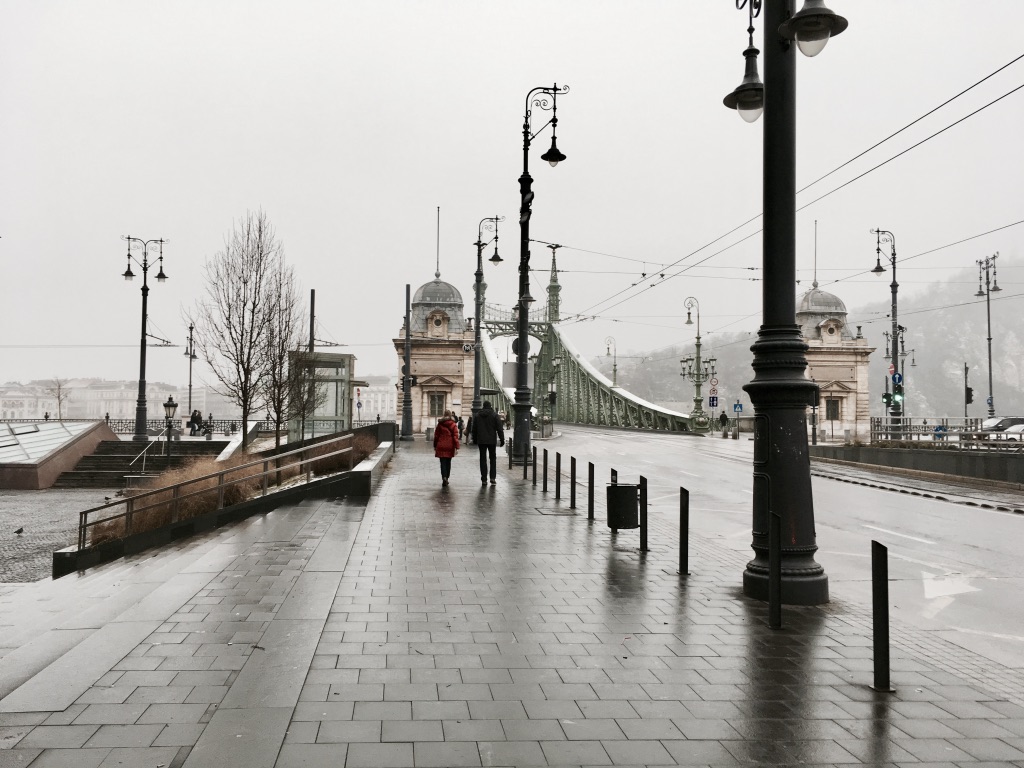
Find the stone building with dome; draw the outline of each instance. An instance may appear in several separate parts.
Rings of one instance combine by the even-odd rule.
[[[434,280],[419,287],[412,296],[410,314],[411,362],[410,375],[416,378],[412,391],[412,430],[414,434],[424,433],[426,429],[434,426],[446,409],[469,421],[473,396],[473,354],[474,332],[471,319],[465,317],[462,296],[454,286],[441,280],[439,270]],[[406,328],[402,328],[398,337],[393,339],[398,357],[399,382],[404,361]],[[402,393],[398,392],[398,410],[402,408]]]
[[[816,280],[799,300],[796,319],[808,348],[807,355],[807,377],[818,383],[819,395],[817,414],[819,440],[845,440],[848,436],[851,441],[868,441],[870,436],[870,401],[868,371],[869,356],[875,349],[869,346],[858,326],[854,335],[847,324],[847,312],[844,302],[834,295],[820,289]]]

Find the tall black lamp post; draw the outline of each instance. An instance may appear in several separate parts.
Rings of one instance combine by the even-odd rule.
[[[892,272],[891,293],[891,314],[892,330],[889,339],[891,344],[890,359],[895,372],[899,372],[899,339],[901,330],[898,321],[897,313],[898,307],[898,283],[896,277],[896,255],[895,238],[892,232],[875,228],[869,231],[876,235],[876,267],[870,271],[874,274],[882,275],[887,271],[881,264],[882,252],[881,243],[890,243],[890,252],[887,258],[890,262]],[[902,405],[903,395],[902,382],[898,383],[893,380],[893,395],[891,399],[890,414],[891,432],[894,437],[899,437],[901,431]]]
[[[195,354],[194,331],[194,324],[190,323],[188,340],[184,354],[188,358],[189,362],[188,409],[190,418],[193,410],[192,405],[192,373],[193,361],[199,357]]]
[[[474,346],[474,393],[471,408],[472,417],[474,421],[482,406],[481,393],[482,358],[481,341],[481,324],[483,315],[484,295],[485,285],[483,281],[483,261],[482,256],[484,248],[492,241],[495,245],[494,252],[489,261],[496,266],[503,261],[498,252],[498,223],[505,220],[502,216],[483,218],[478,225],[478,239],[475,244],[477,251],[477,268],[475,274],[475,323]],[[482,239],[484,229],[493,229],[494,237],[485,244]]]
[[[139,388],[136,412],[135,432],[132,440],[148,440],[147,430],[146,377],[147,321],[148,284],[147,280],[148,270],[151,265],[148,259],[148,246],[158,244],[159,248],[157,281],[162,283],[167,279],[162,266],[162,245],[168,240],[162,239],[143,240],[129,236],[121,237],[129,243],[127,255],[128,263],[126,271],[122,275],[126,281],[131,281],[135,276],[131,268],[132,261],[142,268],[143,275],[142,296],[142,309]],[[141,262],[132,255],[132,248],[141,249],[142,253]]]
[[[552,87],[537,87],[530,90],[526,96],[523,130],[523,172],[519,180],[521,196],[520,218],[521,238],[520,246],[518,335],[512,351],[516,354],[516,387],[513,408],[514,417],[512,455],[512,462],[526,463],[530,455],[531,390],[528,378],[529,326],[529,307],[534,300],[529,291],[530,234],[529,230],[534,194],[532,190],[533,180],[529,172],[529,151],[532,140],[550,124],[552,128],[552,141],[550,149],[540,157],[554,167],[567,157],[558,150],[556,142],[557,118],[557,95],[568,93],[568,86],[558,86],[556,82]],[[552,111],[552,118],[536,131],[532,130],[531,120],[533,107]]]
[[[796,209],[795,73],[796,67],[794,41],[805,55],[817,55],[830,36],[843,32],[848,22],[825,7],[822,0],[807,0],[799,13],[793,14],[793,0],[736,0],[740,9],[750,2],[751,18],[765,8],[765,72],[762,102],[764,113],[763,161],[763,321],[752,349],[755,378],[745,386],[755,410],[752,547],[755,554],[743,573],[744,594],[764,600],[768,599],[770,514],[779,514],[782,526],[781,573],[783,603],[811,605],[828,602],[828,580],[823,568],[813,559],[816,551],[813,505],[807,441],[806,408],[815,402],[817,387],[806,376],[806,349],[796,321],[795,215]],[[743,104],[756,107],[756,85]],[[727,97],[726,106],[739,107]]]
[[[166,455],[169,460],[171,454],[171,446],[173,425],[173,421],[178,404],[173,400],[173,396],[169,396],[167,402],[163,404],[167,423],[167,446]]]
[[[990,293],[1002,291],[997,282],[996,261],[999,254],[997,253],[992,256],[977,261],[979,268],[979,288],[976,297],[986,297],[988,360],[988,375],[989,393],[987,401],[988,414],[990,418],[995,416],[995,412],[993,388],[992,339],[990,302]],[[982,288],[982,275],[984,275],[984,292]]]

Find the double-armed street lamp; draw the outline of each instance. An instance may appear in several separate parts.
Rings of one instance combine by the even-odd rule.
[[[896,277],[896,253],[895,238],[892,232],[876,228],[869,231],[876,236],[876,266],[870,271],[874,274],[881,275],[887,271],[881,264],[882,254],[882,243],[888,243],[890,247],[890,252],[888,256],[892,271],[891,294],[891,316],[892,328],[891,335],[887,337],[891,345],[889,358],[893,367],[893,372],[899,372],[899,340],[901,332],[901,328],[898,323],[897,311],[898,307],[898,283]],[[891,430],[894,437],[899,437],[902,414],[903,388],[901,373],[899,384],[893,379],[893,394],[889,411],[890,415]]]
[[[990,418],[995,416],[993,385],[991,312],[990,308],[990,293],[1002,291],[997,282],[996,265],[997,253],[992,256],[977,261],[979,268],[979,288],[975,296],[986,298],[988,360],[988,375],[989,393],[987,401],[988,414]],[[982,288],[982,275],[984,275],[984,292]]]
[[[753,530],[752,545],[755,555],[743,574],[744,594],[764,600],[768,598],[770,514],[780,515],[784,532],[781,555],[782,603],[813,605],[828,602],[828,580],[823,568],[813,559],[816,548],[805,408],[815,402],[818,388],[806,376],[806,349],[795,315],[796,120],[796,48],[809,57],[820,52],[830,37],[845,31],[848,22],[824,6],[823,0],[806,0],[800,12],[793,14],[794,0],[736,0],[739,9],[749,6],[751,23],[764,6],[764,83],[757,83],[756,51],[751,44],[744,53],[748,78],[723,101],[751,122],[763,108],[763,318],[756,343],[752,346],[754,379],[744,387],[755,409]]]
[[[567,157],[557,149],[556,137],[557,121],[557,96],[568,92],[568,86],[558,86],[556,82],[552,87],[543,86],[531,89],[526,96],[523,130],[523,172],[519,179],[521,196],[520,219],[520,261],[519,268],[518,331],[513,350],[516,355],[516,385],[513,409],[513,429],[512,462],[526,463],[530,456],[531,394],[528,375],[529,329],[529,307],[534,300],[529,291],[530,234],[529,230],[534,194],[532,190],[533,180],[529,172],[529,150],[533,139],[550,124],[552,128],[552,147],[540,157],[554,167]],[[533,107],[552,112],[552,118],[536,131],[532,131],[532,111]]]
[[[703,432],[710,430],[710,418],[703,408],[703,397],[701,393],[701,385],[715,376],[717,359],[713,357],[702,360],[701,354],[700,310],[698,299],[689,296],[684,302],[687,313],[686,325],[694,325],[691,314],[695,308],[697,316],[697,332],[695,344],[695,356],[680,359],[682,370],[680,375],[691,380],[695,385],[694,407],[690,415],[692,424],[695,431]]]
[[[190,418],[193,410],[192,405],[192,369],[193,363],[198,357],[195,351],[194,334],[194,324],[190,323],[188,339],[184,355],[189,359],[188,411]]]
[[[146,374],[147,322],[148,285],[147,278],[151,263],[148,258],[148,247],[155,244],[159,246],[157,281],[162,283],[168,279],[163,269],[162,245],[168,241],[164,239],[143,240],[129,236],[122,236],[128,243],[127,261],[127,270],[122,275],[126,281],[131,281],[135,276],[130,266],[133,260],[143,271],[142,300],[142,314],[141,331],[139,388],[136,412],[135,430],[132,440],[148,440],[147,429]],[[135,258],[132,253],[133,248],[142,250],[142,261]]]
[[[483,313],[484,293],[486,286],[483,281],[483,250],[490,242],[494,242],[494,252],[489,261],[496,266],[503,261],[498,252],[498,224],[506,218],[502,216],[483,218],[478,225],[478,238],[475,244],[477,251],[477,268],[475,274],[475,320],[474,353],[474,393],[471,409],[471,413],[474,420],[482,407],[481,392],[481,367],[482,363],[481,342],[481,325]],[[486,243],[483,242],[483,233],[485,229],[494,231],[494,237]]]

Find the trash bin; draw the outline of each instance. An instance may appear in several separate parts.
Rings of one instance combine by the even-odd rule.
[[[613,529],[634,529],[639,528],[639,484],[623,484],[619,483],[607,485],[607,526]]]
[[[431,442],[432,444],[435,427],[427,427],[426,430],[426,438],[427,442]]]

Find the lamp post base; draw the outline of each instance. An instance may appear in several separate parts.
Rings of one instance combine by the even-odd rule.
[[[797,562],[788,562],[789,556],[783,558],[781,571],[782,581],[782,603],[789,605],[821,605],[829,602],[828,578],[822,567],[809,556],[806,563],[800,563],[798,558],[792,558]],[[769,599],[768,585],[769,581],[768,552],[756,553],[755,559],[748,563],[743,574],[743,592],[745,596],[764,601]]]

